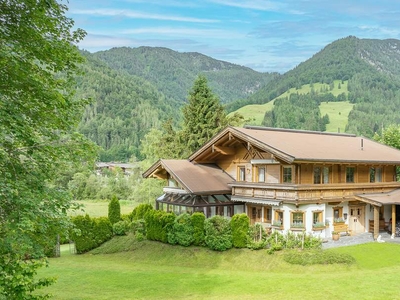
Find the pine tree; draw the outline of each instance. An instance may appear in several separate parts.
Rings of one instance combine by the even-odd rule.
[[[181,144],[185,145],[187,154],[194,152],[196,150],[214,135],[228,124],[228,120],[225,111],[218,98],[211,90],[208,86],[206,77],[200,75],[195,81],[188,98],[188,104],[183,109],[184,122],[181,137]]]

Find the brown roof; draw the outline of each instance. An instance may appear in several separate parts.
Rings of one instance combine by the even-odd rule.
[[[357,195],[357,196],[360,200],[375,205],[382,206],[380,205],[395,204],[400,204],[400,189],[395,189],[395,190],[385,193],[376,193]]]
[[[358,163],[362,162],[375,163],[400,164],[400,151],[391,147],[384,145],[366,138],[348,134],[343,134],[327,133],[311,131],[258,127],[253,126],[244,128],[234,127],[227,127],[191,156],[189,160],[196,160],[196,157],[223,137],[229,134],[250,143],[258,148],[273,154],[278,158],[289,163],[306,161],[329,162],[339,162]]]
[[[216,194],[231,193],[231,188],[227,185],[233,181],[235,181],[230,176],[215,165],[211,164],[195,164],[186,160],[160,160],[147,171],[143,176],[148,177],[155,171],[161,167],[162,167],[176,180],[181,184],[183,188],[189,192],[196,194]]]

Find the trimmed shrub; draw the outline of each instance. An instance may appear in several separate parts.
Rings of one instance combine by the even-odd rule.
[[[173,229],[168,232],[168,242],[171,244],[176,244],[176,243],[182,246],[186,246],[186,247],[191,245],[194,239],[193,238],[193,226],[192,222],[191,217],[189,214],[185,213],[176,217],[173,224],[172,228]]]
[[[168,242],[168,232],[171,228],[175,219],[175,215],[172,213],[167,213],[163,211],[153,210],[148,210],[144,216],[146,231],[146,235],[147,239],[152,240],[160,241],[166,243]]]
[[[130,232],[131,232],[136,235],[138,233],[139,233],[145,236],[146,234],[145,221],[142,219],[138,220],[136,220],[131,222],[130,225]]]
[[[131,224],[127,221],[121,221],[114,223],[112,227],[113,231],[114,234],[120,236],[126,235],[126,234],[129,230],[129,224]]]
[[[152,205],[148,204],[141,204],[134,208],[130,215],[132,221],[137,220],[144,219],[145,214],[150,210],[154,210]]]
[[[243,248],[247,246],[250,221],[249,217],[245,214],[244,213],[240,214],[237,214],[233,216],[230,222],[230,224],[232,232],[232,241],[233,247],[239,248]]]
[[[112,225],[120,221],[121,219],[121,211],[120,204],[116,196],[114,195],[111,200],[108,207],[108,217]]]
[[[191,219],[193,227],[193,244],[199,246],[204,246],[205,242],[204,224],[205,220],[206,219],[204,214],[200,212],[196,212],[191,215]]]
[[[84,253],[97,247],[112,237],[112,226],[107,217],[93,218],[92,220],[87,214],[84,216],[77,216],[72,218],[72,220],[74,227],[71,234],[71,238],[75,243],[76,250],[78,254]]]
[[[222,251],[232,248],[232,237],[230,225],[228,220],[221,216],[217,215],[205,220],[204,226],[205,230],[205,242],[208,247],[213,250]]]
[[[112,225],[108,218],[106,217],[99,217],[95,218],[91,218],[94,223],[94,236],[96,247],[107,241],[111,239],[113,235],[113,230]]]
[[[349,264],[347,265],[353,264],[356,262],[355,258],[348,254],[344,253],[338,253],[330,251],[326,251],[319,249],[315,250],[311,250],[303,251],[294,250],[286,251],[284,255],[284,260],[291,264],[305,265],[326,264]]]

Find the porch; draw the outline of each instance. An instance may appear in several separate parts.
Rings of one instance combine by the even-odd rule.
[[[322,247],[323,249],[327,249],[337,247],[349,246],[367,243],[374,242],[379,242],[374,239],[373,234],[374,233],[362,233],[354,236],[342,236],[338,239],[340,240],[335,241],[330,238],[328,238],[323,242]],[[381,237],[380,241],[384,243],[393,243],[400,244],[400,237],[396,237],[392,238],[390,234],[384,231],[382,232],[378,232]]]

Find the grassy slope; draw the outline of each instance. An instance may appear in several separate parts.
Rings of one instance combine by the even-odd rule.
[[[313,87],[309,84],[303,85],[301,89],[292,88],[287,91],[275,99],[267,103],[260,105],[248,105],[241,108],[236,111],[245,117],[246,124],[251,125],[261,125],[264,118],[265,112],[272,110],[274,101],[279,98],[286,97],[293,93],[306,94],[310,93],[312,88],[317,91],[320,92],[325,89],[329,89],[329,84],[315,83],[314,82]],[[330,124],[327,125],[327,132],[337,132],[339,127],[342,133],[347,125],[348,115],[353,107],[353,105],[348,102],[339,102],[335,103],[329,102],[331,103],[322,103],[320,106],[321,115],[328,113],[330,120]],[[342,83],[336,79],[334,82],[334,88],[329,92],[336,96],[344,92],[348,95],[348,80]],[[339,82],[341,83],[341,87],[339,90]],[[338,112],[341,112],[340,116]],[[233,111],[230,115],[234,113]]]
[[[59,276],[58,282],[44,291],[55,294],[54,299],[268,299],[354,299],[395,299],[399,296],[398,277],[400,270],[400,245],[374,243],[328,250],[349,253],[356,258],[357,262],[354,266],[339,265],[299,266],[290,265],[282,260],[282,252],[269,256],[264,250],[254,251],[246,249],[232,249],[222,253],[208,250],[204,248],[172,246],[155,242],[144,241],[140,243],[134,242],[127,247],[132,251],[107,254],[64,255],[60,258],[50,259],[50,267],[39,272],[41,276]],[[129,237],[124,237],[103,246],[103,251],[110,251],[111,244],[118,242],[126,244],[123,240]]]

